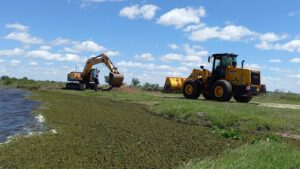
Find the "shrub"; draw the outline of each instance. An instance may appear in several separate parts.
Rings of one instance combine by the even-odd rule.
[[[139,79],[135,78],[132,78],[131,85],[132,86],[136,87],[136,85],[137,87],[140,83]]]

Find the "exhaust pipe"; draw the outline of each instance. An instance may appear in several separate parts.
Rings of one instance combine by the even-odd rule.
[[[242,60],[241,66],[242,70],[244,68],[244,64],[245,60]]]

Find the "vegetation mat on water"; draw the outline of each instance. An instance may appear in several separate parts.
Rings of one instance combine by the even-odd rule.
[[[46,109],[39,110],[44,116],[46,120],[46,124],[53,128],[58,132],[57,134],[45,133],[41,135],[29,137],[22,137],[0,146],[0,168],[111,168],[176,168],[184,161],[186,162],[194,158],[203,159],[209,156],[215,156],[223,150],[236,145],[238,141],[223,138],[213,134],[209,129],[200,126],[196,126],[178,123],[151,115],[143,105],[130,103],[113,102],[107,99],[93,96],[85,96],[49,91],[34,91],[34,98],[43,102]]]

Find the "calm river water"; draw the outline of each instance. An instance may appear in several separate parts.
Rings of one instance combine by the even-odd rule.
[[[42,129],[42,124],[38,122],[38,119],[30,112],[38,106],[38,102],[26,99],[26,96],[28,96],[29,92],[23,90],[17,89],[0,88],[0,143],[6,141],[11,136],[22,135],[26,135],[32,132],[39,131]]]

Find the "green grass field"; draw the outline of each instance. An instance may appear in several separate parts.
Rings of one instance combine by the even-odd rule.
[[[300,96],[295,94],[273,93],[258,97],[248,104],[237,103],[233,101],[225,103],[211,101],[207,101],[201,98],[197,100],[185,100],[181,94],[166,94],[155,92],[136,91],[132,92],[122,92],[115,90],[109,92],[75,91],[57,89],[50,85],[51,90],[43,88],[33,89],[31,98],[42,102],[41,108],[34,113],[40,113],[45,117],[48,130],[55,129],[57,133],[46,132],[40,135],[16,138],[9,143],[0,145],[0,168],[194,168],[299,168],[300,150],[300,139],[282,138],[277,133],[287,133],[300,136],[300,109],[278,108],[261,106],[261,103],[281,103],[298,105]],[[31,88],[29,83],[26,88]]]

